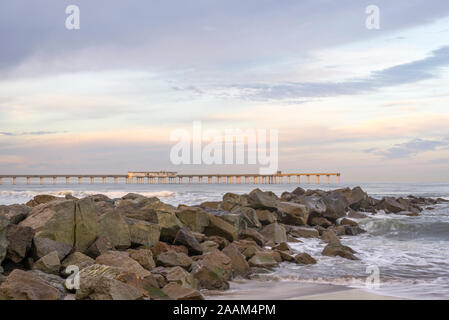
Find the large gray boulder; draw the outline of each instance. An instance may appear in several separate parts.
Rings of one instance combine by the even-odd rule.
[[[112,211],[101,216],[99,220],[99,236],[103,237],[108,239],[112,245],[114,247],[118,249],[125,249],[131,247],[131,238],[130,231],[128,225],[124,219],[118,211]]]
[[[287,242],[287,236],[285,228],[277,223],[274,223],[264,227],[260,232],[264,237],[266,239],[275,243],[278,243]]]
[[[278,211],[280,214],[280,221],[283,223],[293,225],[303,225],[307,224],[308,218],[310,213],[310,209],[306,205],[290,202],[279,202],[277,206]]]
[[[0,216],[0,266],[7,254],[8,242],[6,236],[7,232],[7,228],[9,224],[9,220],[5,217],[4,216]]]
[[[199,207],[179,206],[176,211],[176,215],[178,219],[182,222],[182,224],[189,228],[191,231],[200,233],[204,232],[205,227],[209,226],[209,213],[203,209]]]
[[[249,206],[255,209],[273,209],[273,210],[277,208],[277,203],[279,199],[273,192],[267,191],[269,192],[264,192],[259,189],[254,189],[249,195]]]
[[[337,219],[346,215],[346,209],[348,208],[349,204],[346,198],[343,194],[339,193],[331,193],[331,194],[324,196],[322,199],[326,206],[326,211],[321,215],[324,217],[332,221],[336,221]]]
[[[161,229],[159,225],[151,223],[146,221],[133,219],[127,217],[125,220],[129,227],[131,243],[134,245],[142,246],[149,249],[160,240]]]
[[[26,218],[30,213],[32,209],[29,207],[25,205],[15,204],[11,205],[0,205],[0,216],[3,216],[7,218],[11,224],[17,224]]]
[[[232,209],[231,213],[239,215],[241,218],[241,220],[244,224],[244,228],[257,228],[257,229],[262,227],[262,225],[258,218],[258,216],[255,209],[248,207],[237,206]]]
[[[31,248],[32,242],[34,235],[34,230],[29,227],[24,227],[12,224],[7,227],[6,237],[9,243],[7,254],[8,259],[16,263],[18,263],[24,259],[28,252]]]

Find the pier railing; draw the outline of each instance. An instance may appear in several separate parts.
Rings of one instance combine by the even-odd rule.
[[[318,185],[324,177],[327,184],[331,184],[331,177],[335,177],[335,183],[340,184],[340,173],[279,173],[271,175],[249,174],[179,174],[167,173],[166,175],[148,176],[136,176],[132,174],[124,175],[96,175],[19,175],[0,175],[0,185],[7,179],[11,184],[15,185],[19,182],[27,184],[36,183],[43,184],[50,183],[54,184],[63,183],[69,184],[74,182],[81,184],[86,182],[92,184],[97,183],[101,183],[105,184],[110,183],[117,184],[121,183],[130,184],[180,184],[184,183],[195,184],[270,184],[311,183],[311,177]]]

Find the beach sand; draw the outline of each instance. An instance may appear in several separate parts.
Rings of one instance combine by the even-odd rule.
[[[232,281],[230,290],[225,292],[210,292],[206,293],[206,299],[217,300],[403,300],[402,298],[380,295],[366,291],[362,289],[357,289],[339,285],[292,282],[281,281],[279,282],[274,282],[251,280]]]

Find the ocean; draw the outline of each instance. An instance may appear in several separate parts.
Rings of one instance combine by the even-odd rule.
[[[354,261],[336,257],[320,256],[325,244],[318,239],[302,239],[304,243],[291,243],[292,247],[300,251],[309,253],[319,261],[316,265],[302,266],[289,263],[283,263],[271,273],[258,276],[260,280],[297,282],[299,286],[305,282],[345,285],[357,288],[362,288],[371,292],[398,297],[417,299],[449,299],[449,203],[436,205],[434,209],[426,209],[417,217],[409,217],[382,213],[357,221],[367,232],[361,235],[342,237],[342,243],[354,249],[359,260]],[[279,195],[283,192],[293,190],[299,185],[239,185],[179,184],[175,185],[99,184],[16,185],[2,184],[0,188],[0,204],[25,203],[38,194],[50,194],[58,196],[69,194],[78,197],[101,193],[113,198],[118,198],[130,192],[139,193],[146,196],[155,196],[167,203],[174,205],[183,204],[192,205],[207,201],[219,201],[226,192],[247,193],[256,188],[272,191]],[[449,199],[449,183],[418,184],[396,183],[353,183],[336,185],[300,184],[302,188],[321,189],[325,190],[339,188],[360,186],[370,195],[376,198],[387,196],[405,196],[409,195]],[[375,287],[366,285],[368,278],[373,275],[373,270],[379,271],[379,285]]]

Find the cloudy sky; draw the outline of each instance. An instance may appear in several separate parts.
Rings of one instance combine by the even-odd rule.
[[[279,169],[287,172],[310,171],[339,171],[345,181],[449,181],[449,2],[445,0],[244,0],[150,0],[146,1],[74,0],[3,0],[0,4],[0,172],[8,173],[124,173],[130,170],[148,170],[173,169],[181,172],[218,171],[235,172],[258,169],[242,167],[173,166],[170,162],[170,133],[180,127],[191,131],[192,121],[201,121],[204,128],[279,129]],[[368,30],[365,25],[367,5],[377,5],[380,9],[380,30]],[[66,7],[74,4],[80,8],[80,30],[66,30]]]

